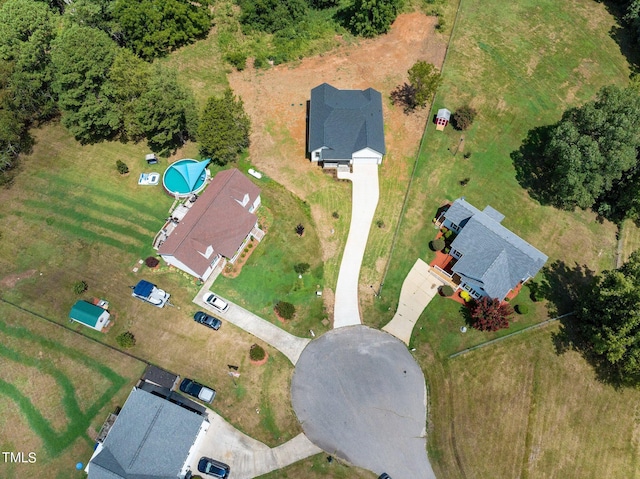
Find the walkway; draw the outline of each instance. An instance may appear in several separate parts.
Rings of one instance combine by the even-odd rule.
[[[230,302],[225,299],[230,305],[229,309],[225,314],[220,314],[203,301],[203,296],[208,293],[211,282],[207,281],[192,301],[205,310],[206,310],[262,340],[280,351],[295,365],[301,353],[310,341],[310,339],[297,337],[283,330],[277,326],[265,320],[236,304]]]
[[[308,457],[323,452],[319,448],[312,444],[303,433],[275,448],[271,448],[261,442],[249,437],[232,426],[215,412],[208,410],[210,426],[203,440],[193,455],[190,466],[193,472],[197,471],[197,461],[204,456],[220,460],[230,466],[231,476],[235,479],[250,479],[287,466]]]
[[[418,259],[408,274],[403,283],[400,295],[398,307],[396,313],[390,322],[381,329],[393,335],[408,345],[410,341],[413,329],[419,317],[431,300],[438,292],[439,287],[446,283],[431,272],[431,267],[426,263],[420,259]]]
[[[362,323],[359,310],[358,291],[358,285],[360,270],[366,246],[370,228],[372,223],[379,197],[378,170],[378,165],[370,165],[354,164],[351,173],[338,172],[338,179],[349,179],[352,183],[352,208],[350,228],[337,281],[335,297],[334,318],[334,328],[358,324]]]

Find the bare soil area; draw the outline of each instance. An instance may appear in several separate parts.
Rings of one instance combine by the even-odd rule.
[[[365,89],[371,86],[381,92],[384,99],[385,138],[388,154],[396,159],[413,155],[422,135],[426,118],[426,110],[412,115],[405,115],[400,107],[392,107],[388,98],[392,89],[407,80],[407,70],[419,59],[441,66],[446,48],[446,38],[435,33],[436,18],[416,12],[399,16],[388,34],[354,45],[344,46],[330,53],[304,59],[295,65],[280,65],[268,70],[249,69],[229,74],[229,82],[234,92],[244,100],[245,107],[252,120],[252,129],[250,153],[252,163],[304,199],[309,195],[312,184],[300,181],[299,173],[306,173],[319,169],[306,159],[306,108],[311,89],[325,81],[340,89]]]

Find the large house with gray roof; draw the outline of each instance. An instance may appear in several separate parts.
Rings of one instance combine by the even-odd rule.
[[[450,252],[451,260],[444,269],[438,268],[439,272],[449,277],[451,283],[459,289],[463,289],[476,299],[486,296],[502,300],[514,289],[536,275],[548,259],[546,255],[506,228],[501,223],[505,216],[488,205],[482,212],[462,198],[459,198],[436,219],[436,226],[446,228],[457,234],[451,243]]]
[[[308,114],[308,151],[312,162],[317,162],[325,168],[334,168],[356,164],[381,164],[383,156],[386,152],[384,134],[381,94],[372,88],[364,90],[340,90],[326,83],[324,83],[311,90],[311,95]]]
[[[134,388],[122,408],[104,440],[99,442],[87,467],[88,479],[161,479],[184,478],[189,470],[189,464],[197,462],[195,456],[210,424],[206,417],[189,408],[183,407],[161,396],[140,388]]]

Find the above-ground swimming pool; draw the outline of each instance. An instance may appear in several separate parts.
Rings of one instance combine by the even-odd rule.
[[[185,197],[194,193],[197,193],[203,189],[208,172],[206,168],[210,160],[199,161],[192,159],[182,159],[170,165],[165,171],[163,177],[163,185],[166,191],[172,196]]]

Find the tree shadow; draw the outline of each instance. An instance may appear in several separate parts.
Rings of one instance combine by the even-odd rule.
[[[551,133],[557,125],[546,125],[531,129],[518,150],[512,152],[510,156],[516,171],[516,178],[520,185],[527,190],[532,198],[538,201],[542,204],[551,204],[556,205],[555,196],[549,187],[552,183],[550,178],[553,171],[553,166],[544,154],[545,147],[549,141]]]
[[[623,375],[620,371],[605,361],[593,351],[592,344],[584,333],[580,320],[580,314],[569,314],[574,311],[578,312],[581,299],[590,293],[597,278],[594,271],[589,269],[586,265],[575,264],[570,266],[561,261],[556,261],[543,269],[544,280],[538,282],[531,291],[538,294],[542,293],[550,303],[550,316],[568,315],[559,319],[559,329],[551,335],[555,353],[560,356],[570,351],[578,352],[589,364],[594,370],[597,381],[618,388],[636,384],[639,379]]]
[[[639,43],[631,27],[624,19],[626,12],[626,2],[619,2],[619,0],[596,0],[604,5],[608,13],[612,15],[616,20],[617,24],[612,27],[609,32],[609,36],[618,44],[621,53],[627,60],[632,67],[632,71],[637,74],[640,70],[640,52]]]

